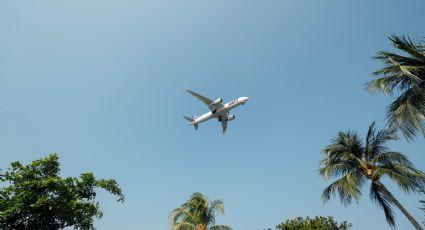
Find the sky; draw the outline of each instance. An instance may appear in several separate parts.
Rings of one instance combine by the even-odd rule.
[[[360,201],[344,208],[337,197],[325,204],[321,201],[321,191],[332,181],[326,181],[318,175],[321,151],[339,131],[356,130],[364,137],[368,126],[375,120],[381,129],[385,124],[385,111],[392,98],[366,91],[364,84],[373,78],[370,73],[383,65],[371,57],[379,50],[394,50],[387,38],[390,34],[409,35],[418,39],[425,35],[423,28],[425,2],[418,0],[337,1],[333,0],[270,0],[264,1],[212,0],[101,0],[0,0],[0,168],[5,170],[12,161],[27,163],[54,153],[59,153],[63,177],[76,176],[85,172],[92,172],[99,178],[115,178],[127,196],[124,203],[117,203],[112,195],[98,189],[98,198],[104,217],[94,223],[98,230],[139,229],[159,230],[170,229],[168,214],[188,199],[193,192],[201,192],[212,200],[221,199],[225,205],[225,216],[217,217],[217,223],[229,225],[235,229],[252,230],[272,228],[284,220],[299,216],[332,215],[339,221],[347,220],[353,224],[353,230],[374,229],[389,229],[383,213],[369,198],[367,186]],[[205,106],[185,91],[191,89],[213,99],[222,97],[225,102],[241,96],[249,96],[251,101],[231,112],[237,116],[223,136],[219,122],[211,121],[201,124],[197,132],[181,116],[199,115],[208,111]],[[403,139],[389,144],[392,149],[406,153],[418,168],[425,170],[425,138],[420,136],[410,143]],[[418,209],[421,196],[404,194],[388,180],[383,182],[419,222],[425,221],[424,213]],[[401,212],[395,209],[397,229],[414,229]]]

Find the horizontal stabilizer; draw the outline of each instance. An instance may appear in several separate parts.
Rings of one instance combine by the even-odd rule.
[[[193,121],[194,123],[194,119],[189,117],[184,116],[185,119],[192,123]]]
[[[195,129],[198,130],[198,124],[197,123],[195,124],[192,123],[196,120],[193,118],[192,118],[184,116],[185,119],[189,121],[191,125],[194,125]]]

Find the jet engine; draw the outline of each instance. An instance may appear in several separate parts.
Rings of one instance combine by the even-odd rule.
[[[227,119],[227,121],[231,121],[235,119],[236,118],[235,115],[229,115]]]
[[[217,99],[210,104],[209,106],[213,114],[214,113],[217,111],[216,105],[217,105],[222,102],[222,98],[219,98]]]
[[[222,103],[222,98],[220,98],[216,99],[216,100],[212,102],[210,106],[216,105],[220,103]]]

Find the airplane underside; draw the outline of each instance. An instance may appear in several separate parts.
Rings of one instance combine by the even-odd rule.
[[[193,96],[200,100],[210,108],[210,112],[206,113],[199,117],[183,117],[190,122],[190,124],[194,126],[197,131],[198,125],[203,122],[216,118],[221,123],[223,132],[224,133],[226,132],[227,126],[228,121],[234,120],[236,115],[229,115],[229,111],[234,108],[245,103],[249,98],[247,97],[241,97],[231,101],[225,104],[222,103],[222,98],[219,98],[214,101],[203,96],[190,90],[186,90]]]

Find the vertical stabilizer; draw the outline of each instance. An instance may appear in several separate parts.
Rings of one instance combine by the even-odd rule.
[[[198,129],[198,124],[196,123],[197,124],[192,123],[195,121],[195,118],[188,117],[184,116],[184,118],[190,122],[190,124],[194,126],[197,131]]]

